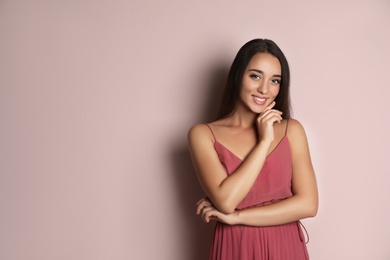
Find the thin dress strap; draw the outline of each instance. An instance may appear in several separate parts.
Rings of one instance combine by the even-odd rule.
[[[216,140],[215,136],[211,128],[208,124],[204,124],[209,128],[214,140],[213,139],[214,143]]]
[[[285,132],[285,137],[287,134],[288,127],[289,121],[289,119],[287,119],[287,122]]]

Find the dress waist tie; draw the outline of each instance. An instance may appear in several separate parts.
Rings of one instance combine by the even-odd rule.
[[[304,241],[306,245],[309,241],[309,235],[305,227],[301,222],[302,221],[297,221],[297,227],[299,232],[300,238],[303,243]],[[301,228],[300,229],[300,225],[304,230],[306,234],[307,240],[306,242],[306,240]]]

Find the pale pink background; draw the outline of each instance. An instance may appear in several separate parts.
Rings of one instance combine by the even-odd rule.
[[[389,0],[345,1],[178,1],[95,1],[34,1],[2,0],[0,4],[0,259],[11,260],[81,259],[86,260],[115,259],[142,259],[193,260],[206,259],[213,225],[205,225],[194,214],[194,204],[203,194],[197,182],[186,147],[186,132],[193,123],[209,121],[213,116],[228,69],[239,47],[252,38],[263,37],[275,40],[284,51],[291,64],[294,116],[304,124],[309,139],[320,190],[320,209],[317,218],[303,221],[310,234],[309,250],[313,260],[390,260],[390,208],[389,114],[390,4]]]

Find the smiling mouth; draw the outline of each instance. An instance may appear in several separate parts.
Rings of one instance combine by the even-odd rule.
[[[256,104],[259,105],[264,105],[266,103],[267,99],[268,98],[263,98],[256,96],[253,95],[253,99]]]
[[[254,96],[254,99],[259,102],[265,102],[266,100],[266,98],[262,98]]]

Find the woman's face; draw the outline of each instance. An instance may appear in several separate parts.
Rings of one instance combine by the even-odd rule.
[[[255,113],[260,113],[275,99],[279,92],[281,80],[281,66],[279,60],[271,54],[267,53],[257,53],[252,58],[244,72],[241,85],[240,96],[241,103]]]

